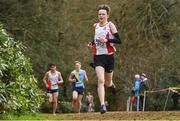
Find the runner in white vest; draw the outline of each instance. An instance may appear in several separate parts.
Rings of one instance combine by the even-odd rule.
[[[57,107],[58,92],[59,92],[58,88],[58,84],[64,83],[63,82],[63,80],[60,72],[56,71],[56,65],[54,64],[50,64],[50,70],[47,72],[46,73],[43,79],[44,83],[46,86],[47,92],[49,95],[48,94],[49,98],[49,101],[52,106],[53,114],[55,115]]]
[[[99,22],[94,24],[94,28],[95,32],[94,39],[92,42],[89,42],[88,47],[93,49],[94,59],[94,63],[90,65],[93,67],[94,67],[98,78],[98,94],[100,101],[101,104],[100,109],[101,114],[105,113],[106,112],[105,97],[105,93],[104,84],[110,88],[113,94],[115,94],[116,90],[115,86],[112,80],[114,67],[114,56],[113,56],[116,50],[113,44],[115,43],[120,44],[121,42],[119,35],[115,26],[113,23],[108,21],[108,20],[110,9],[108,5],[100,5],[98,8],[98,16]]]

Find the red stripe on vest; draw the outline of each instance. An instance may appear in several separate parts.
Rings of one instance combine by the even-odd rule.
[[[51,89],[51,85],[52,85],[50,80],[47,81],[48,87],[48,89]]]
[[[94,43],[93,50],[93,54],[96,55],[97,51],[96,46]]]
[[[109,53],[115,52],[114,47],[109,44],[111,43],[107,42],[106,43],[106,44],[108,52]],[[107,39],[109,39],[109,33],[107,33],[106,38]]]

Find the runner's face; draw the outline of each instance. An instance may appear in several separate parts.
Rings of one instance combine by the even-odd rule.
[[[99,22],[104,23],[105,21],[106,23],[108,18],[107,11],[103,9],[102,9],[101,8],[98,12],[98,16]]]
[[[54,72],[55,70],[56,72],[56,66],[52,66],[51,65],[50,70]]]
[[[82,69],[81,68],[81,65],[78,63],[75,64],[75,69],[78,70]]]

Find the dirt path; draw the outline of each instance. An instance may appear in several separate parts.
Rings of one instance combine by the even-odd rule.
[[[48,119],[57,120],[149,120],[180,120],[180,111],[174,111],[170,112],[129,112],[131,113],[123,112],[109,112],[105,114],[101,115],[100,113],[91,113],[73,114],[58,114],[55,116],[54,116],[50,114],[43,114],[43,117],[48,120]]]

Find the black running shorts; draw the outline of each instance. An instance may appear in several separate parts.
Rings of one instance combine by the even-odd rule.
[[[94,59],[94,63],[95,67],[100,66],[102,66],[105,70],[105,72],[110,73],[114,70],[114,55],[113,54],[111,55],[95,55]]]
[[[55,93],[59,91],[59,89],[47,89],[47,93]]]

